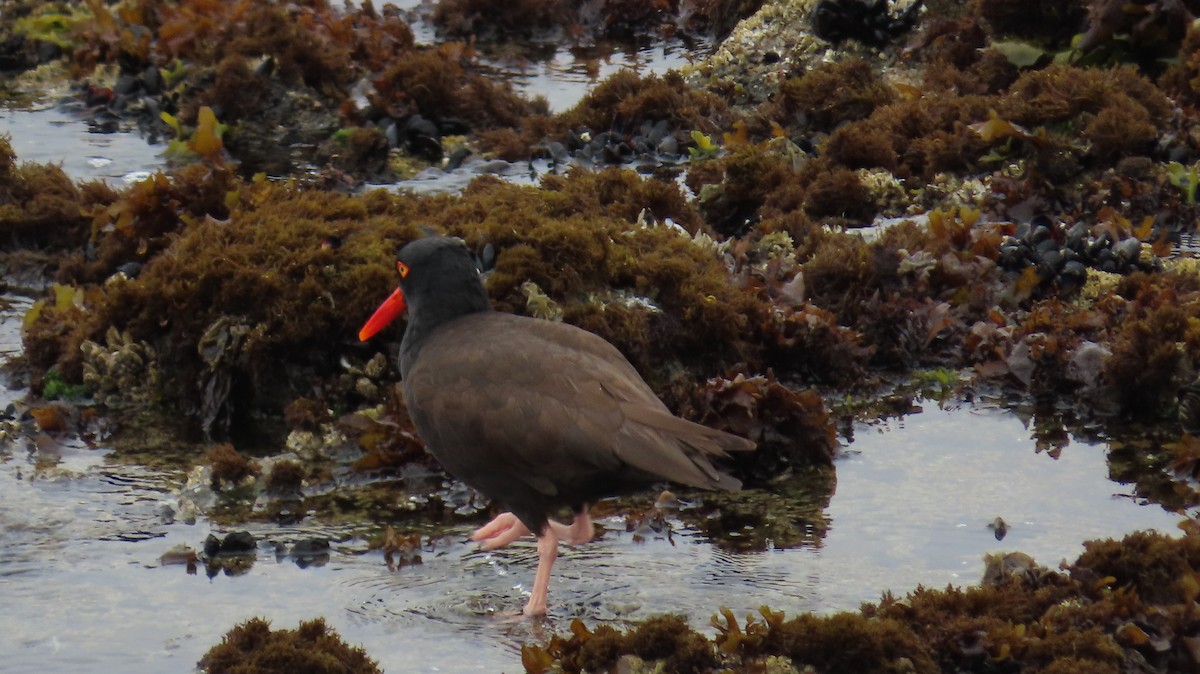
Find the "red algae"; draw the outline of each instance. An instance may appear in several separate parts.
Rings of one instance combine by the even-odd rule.
[[[301,622],[295,629],[272,630],[268,621],[255,617],[234,627],[223,638],[221,643],[212,647],[196,665],[209,674],[232,674],[244,672],[311,672],[315,674],[377,674],[383,671],[361,648],[348,645],[320,618]]]
[[[755,672],[779,666],[828,672],[880,672],[1001,671],[1114,672],[1145,665],[1157,671],[1187,671],[1196,665],[1189,644],[1197,625],[1187,606],[1196,596],[1194,537],[1172,538],[1156,534],[1133,534],[1122,540],[1090,541],[1080,558],[1060,572],[1038,566],[1030,559],[981,586],[938,590],[919,588],[900,599],[890,593],[856,613],[844,612],[827,616],[801,615],[792,618],[766,607],[742,620],[725,608],[711,620],[717,634],[709,640],[675,617],[653,618],[624,632],[605,625],[590,629],[577,619],[566,636],[555,636],[542,646],[526,646],[523,658],[530,673],[555,664],[568,672],[602,670],[631,655],[661,663],[665,671],[712,671]],[[666,639],[677,649],[674,655],[651,645]],[[687,653],[688,670],[678,658]]]

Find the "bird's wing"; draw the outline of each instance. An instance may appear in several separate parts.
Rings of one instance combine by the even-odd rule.
[[[652,476],[695,486],[737,489],[738,481],[714,469],[706,457],[754,447],[754,443],[673,416],[616,348],[593,334],[568,325],[498,313],[485,313],[454,321],[426,343],[405,384],[409,407],[428,444],[449,471],[469,482],[481,471],[506,470],[543,494],[554,495],[576,476],[604,477],[632,467]]]

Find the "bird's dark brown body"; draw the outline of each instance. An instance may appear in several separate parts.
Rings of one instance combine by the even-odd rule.
[[[533,534],[554,536],[548,526],[548,514],[566,505],[578,511],[599,498],[633,491],[663,480],[704,488],[737,489],[741,483],[713,467],[709,458],[755,447],[753,442],[674,417],[617,349],[598,336],[569,325],[492,311],[470,254],[458,239],[432,238],[409,243],[397,257],[402,277],[399,292],[407,303],[409,321],[399,355],[406,403],[419,435],[446,470],[508,508]]]
[[[563,506],[578,508],[599,498],[629,492],[665,480],[700,487],[737,489],[738,481],[713,469],[707,457],[743,447],[723,433],[674,417],[621,354],[602,338],[569,325],[489,311],[470,314],[447,323],[430,335],[419,356],[403,375],[406,404],[421,437],[447,471],[506,506],[534,533],[544,528],[548,513]]]

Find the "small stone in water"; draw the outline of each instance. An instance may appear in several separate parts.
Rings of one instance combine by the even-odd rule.
[[[198,558],[195,551],[185,544],[179,544],[169,549],[162,554],[159,559],[160,564],[167,565],[194,564]]]

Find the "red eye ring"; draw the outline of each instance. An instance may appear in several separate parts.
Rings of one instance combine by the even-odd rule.
[[[396,263],[397,270],[400,275],[402,279],[407,277],[409,271],[409,267],[404,263],[398,260]]]

